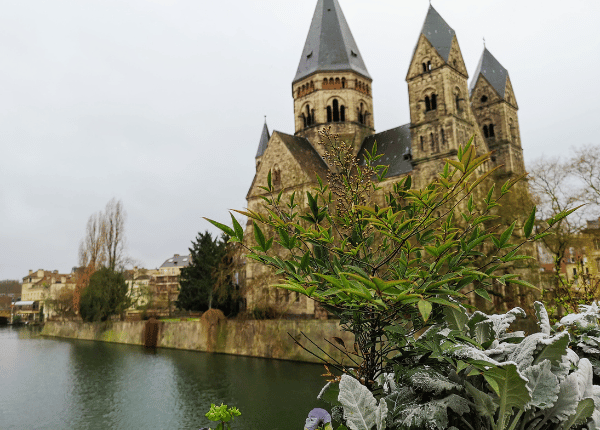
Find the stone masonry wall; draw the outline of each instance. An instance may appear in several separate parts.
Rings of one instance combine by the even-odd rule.
[[[209,321],[201,319],[201,321],[159,322],[158,347],[191,350],[248,356],[311,362],[321,362],[294,343],[291,335],[305,346],[309,342],[301,335],[304,333],[330,355],[341,361],[343,355],[324,340],[336,336],[342,338],[350,349],[354,342],[352,334],[340,330],[338,321],[296,320],[251,320],[243,321],[231,320]],[[70,321],[66,322],[46,322],[41,334],[47,336],[141,345],[145,321],[127,322],[84,323]],[[310,350],[322,357],[325,355],[314,348]]]

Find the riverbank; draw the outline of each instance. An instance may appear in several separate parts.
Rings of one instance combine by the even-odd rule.
[[[158,321],[157,347],[208,352],[246,356],[319,363],[319,359],[298,346],[291,336],[320,357],[325,359],[327,354],[338,360],[342,360],[342,353],[324,340],[335,343],[331,337],[340,337],[349,348],[354,343],[353,337],[350,333],[340,330],[338,320],[234,320],[202,318],[198,321],[182,321],[170,322]],[[86,323],[71,321],[61,322],[51,321],[45,324],[40,335],[47,336],[139,345],[143,345],[145,321],[122,322]],[[321,352],[308,342],[302,333],[320,346]]]

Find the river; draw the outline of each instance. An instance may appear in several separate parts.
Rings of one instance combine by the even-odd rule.
[[[329,406],[315,398],[324,384],[322,365],[167,349],[147,350],[140,346],[88,341],[38,337],[36,329],[27,327],[16,328],[0,326],[0,429],[34,430],[107,429],[198,429],[213,424],[204,417],[211,403],[236,405],[243,414],[232,422],[232,430],[302,430],[305,418],[312,408]]]

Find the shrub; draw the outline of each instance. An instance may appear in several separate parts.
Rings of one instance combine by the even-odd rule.
[[[339,381],[339,394],[328,394],[332,386],[321,394],[343,406],[344,418],[349,429],[423,428],[409,417],[427,416],[437,424],[427,424],[427,428],[444,428],[456,416],[461,428],[472,428],[463,415],[471,413],[490,428],[503,429],[514,408],[519,418],[510,418],[514,430],[530,399],[523,395],[513,398],[498,390],[501,384],[523,382],[516,364],[496,362],[483,353],[495,340],[510,343],[521,339],[500,340],[501,331],[492,332],[496,319],[477,312],[470,317],[461,302],[470,291],[489,300],[488,290],[494,282],[532,286],[515,275],[500,270],[508,264],[529,258],[518,254],[520,246],[550,233],[546,230],[572,211],[562,212],[547,221],[547,229],[534,235],[535,207],[520,226],[516,221],[504,228],[492,225],[499,202],[522,177],[511,178],[496,191],[494,186],[484,192],[479,187],[498,167],[486,171],[489,155],[478,152],[471,140],[457,151],[456,159],[448,159],[438,177],[422,189],[413,189],[411,176],[404,177],[392,186],[382,207],[372,201],[373,194],[381,190],[387,169],[380,163],[375,144],[362,161],[352,155],[352,148],[324,129],[321,133],[325,158],[330,168],[326,184],[318,177],[318,188],[306,194],[306,205],[299,205],[296,194],[276,193],[269,174],[264,188],[265,211],[237,211],[251,219],[256,246],[247,246],[249,257],[274,268],[283,281],[276,286],[308,296],[339,317],[343,328],[353,333],[357,343],[350,349],[340,339],[337,346],[349,358],[347,363],[335,362],[330,364],[345,375],[340,378],[330,373],[331,381]],[[481,384],[469,384],[482,393],[492,392],[482,386],[486,383],[496,392],[477,403],[458,375],[467,368],[481,376]],[[233,228],[211,220],[236,242],[243,242],[244,231],[232,215]],[[377,382],[397,387],[396,398],[383,397]],[[510,242],[517,226],[525,239],[516,244]],[[371,418],[360,424],[351,418],[360,413]],[[474,333],[464,326],[473,318]],[[504,399],[493,409],[493,396]],[[463,353],[464,357],[450,354],[452,347]],[[586,413],[590,407],[587,401],[582,407]]]

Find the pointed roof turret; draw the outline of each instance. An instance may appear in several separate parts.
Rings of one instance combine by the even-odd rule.
[[[367,78],[371,79],[339,4],[337,0],[318,0],[295,78],[294,83],[318,71],[333,71],[352,70]]]
[[[270,136],[266,121],[266,117],[265,116],[265,121],[261,135],[260,139],[257,153],[255,157],[256,158],[261,157],[264,153],[267,147],[268,141],[270,140]]]
[[[505,94],[508,72],[488,50],[484,46],[484,49],[469,89],[472,94],[480,74],[484,77],[487,81],[495,90],[501,98],[505,99]]]
[[[453,39],[455,35],[455,31],[451,28],[436,10],[430,5],[421,33],[423,34],[444,60],[447,63],[449,56]]]

